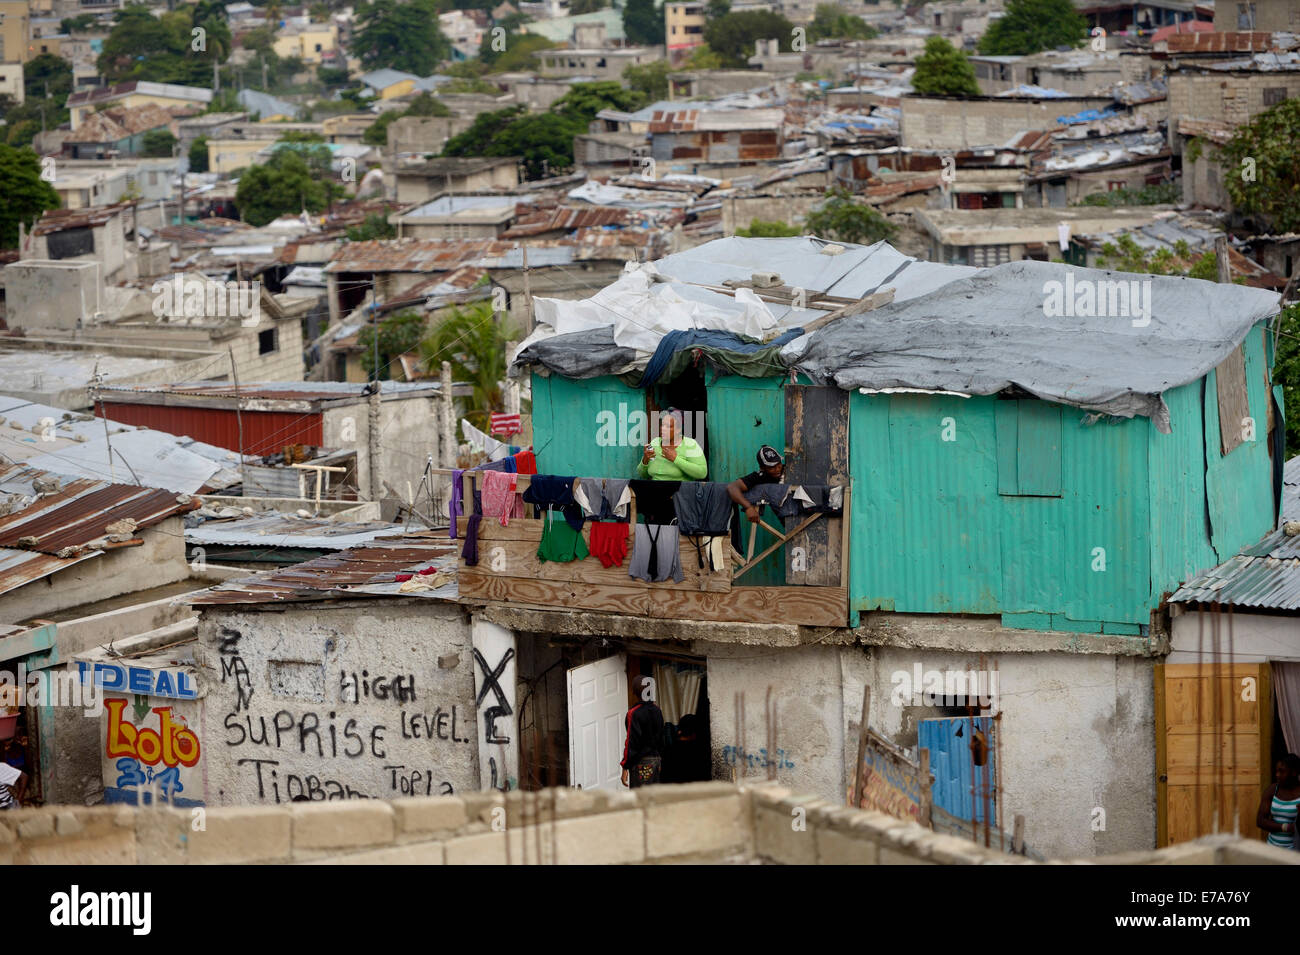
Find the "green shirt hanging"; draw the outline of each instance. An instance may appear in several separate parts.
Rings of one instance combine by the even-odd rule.
[[[543,529],[537,553],[540,562],[567,562],[586,559],[589,555],[589,549],[580,531],[573,529],[560,513],[548,508],[543,519]]]

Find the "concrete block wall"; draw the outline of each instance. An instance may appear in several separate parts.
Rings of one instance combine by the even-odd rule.
[[[535,793],[478,793],[462,796],[183,810],[128,807],[48,807],[0,814],[0,864],[647,864],[725,862],[740,864],[969,865],[1034,863],[875,812],[852,810],[774,786],[738,787],[723,783],[701,783],[619,792],[558,789]],[[1116,864],[1298,864],[1300,854],[1230,837],[1211,837],[1191,844],[1092,861]]]

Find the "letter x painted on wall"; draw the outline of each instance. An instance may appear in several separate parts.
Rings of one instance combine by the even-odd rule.
[[[495,719],[512,715],[513,711],[502,688],[499,683],[499,679],[515,652],[514,648],[507,649],[495,669],[491,668],[477,648],[473,650],[474,657],[483,674],[483,681],[476,698],[476,707],[481,707],[489,688],[496,697],[498,703],[483,710],[486,740],[490,744],[508,744],[511,738],[497,735],[495,724]]]

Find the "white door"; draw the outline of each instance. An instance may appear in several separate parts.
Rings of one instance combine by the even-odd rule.
[[[569,670],[567,674],[569,717],[570,785],[583,789],[621,789],[621,764],[625,736],[624,718],[628,707],[625,657],[621,654]]]

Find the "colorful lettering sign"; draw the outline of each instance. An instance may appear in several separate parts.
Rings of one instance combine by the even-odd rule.
[[[92,682],[107,691],[111,691],[185,700],[198,699],[193,672],[183,669],[137,667],[111,662],[98,662],[76,661],[82,683]]]
[[[172,720],[172,707],[154,707],[151,711],[159,716],[159,729],[140,728],[123,719],[123,712],[127,705],[126,699],[105,699],[104,704],[108,714],[105,752],[108,757],[131,757],[150,767],[161,762],[168,767],[180,766],[191,767],[199,761],[200,745],[198,737],[181,723]]]
[[[898,818],[920,821],[922,797],[922,788],[919,770],[899,749],[868,729],[861,772],[860,807],[880,811]]]

